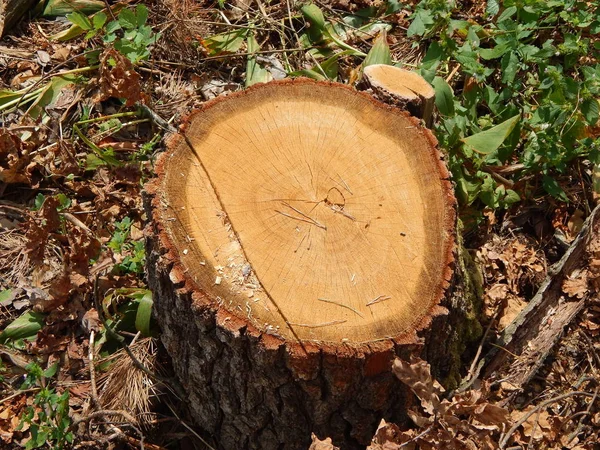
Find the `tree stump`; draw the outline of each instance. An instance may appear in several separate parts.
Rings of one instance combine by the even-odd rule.
[[[431,126],[433,118],[433,113],[435,102],[435,90],[425,79],[415,72],[406,70],[393,66],[382,64],[366,66],[363,72],[363,80],[365,85],[373,91],[374,96],[387,103],[391,103],[409,111],[413,115],[417,117],[422,118],[427,126]]]
[[[155,295],[155,313],[162,330],[162,341],[172,358],[175,371],[189,395],[189,405],[198,424],[214,437],[220,449],[307,449],[312,432],[344,449],[365,448],[380,420],[401,420],[410,401],[402,384],[390,373],[393,357],[415,351],[429,359],[437,375],[449,375],[450,347],[456,352],[465,330],[458,327],[471,307],[457,303],[449,293],[455,254],[455,201],[449,175],[432,134],[408,114],[345,86],[300,79],[260,85],[210,102],[189,117],[180,134],[169,138],[168,148],[156,164],[157,178],[146,186],[148,282]]]

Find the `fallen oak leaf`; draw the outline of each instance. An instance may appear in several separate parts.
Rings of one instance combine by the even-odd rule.
[[[130,60],[114,49],[108,49],[104,53],[101,59],[100,70],[100,93],[95,100],[98,102],[106,100],[112,97],[118,98],[126,100],[126,106],[132,106],[139,102],[143,103],[145,99],[141,89],[140,76],[135,70]]]
[[[431,416],[445,412],[439,397],[445,390],[436,380],[432,378],[430,371],[430,365],[426,362],[418,358],[414,358],[411,363],[406,362],[399,358],[396,358],[393,364],[392,370],[397,377],[403,382],[408,385],[421,402],[423,409]]]
[[[371,444],[366,450],[394,450],[402,448],[412,450],[416,448],[416,442],[411,442],[417,434],[414,429],[403,431],[395,424],[382,419],[374,436]]]

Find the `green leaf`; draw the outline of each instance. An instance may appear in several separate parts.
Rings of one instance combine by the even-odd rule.
[[[122,28],[120,23],[118,21],[114,20],[114,21],[109,22],[106,28],[106,31],[107,35],[115,33],[115,31],[116,31]],[[114,40],[114,38],[110,40]]]
[[[208,50],[211,56],[223,53],[233,53],[239,50],[245,40],[248,33],[248,29],[241,28],[236,30],[212,36],[202,41],[202,45]]]
[[[87,16],[78,11],[74,11],[71,13],[66,15],[66,18],[75,25],[81,29],[87,31],[93,28],[92,24]]]
[[[3,302],[7,302],[12,301],[13,297],[13,290],[11,289],[8,289],[0,291],[0,306]]]
[[[559,185],[555,179],[547,175],[544,174],[542,182],[544,189],[550,194],[561,201],[568,202],[569,200],[565,192]]]
[[[400,3],[399,0],[387,0],[387,8],[385,14],[387,15],[395,13],[402,10],[404,7],[404,3]]]
[[[521,201],[519,194],[515,191],[511,189],[506,189],[506,194],[503,200],[503,203],[507,206],[517,203]]]
[[[142,26],[146,23],[148,16],[148,11],[147,7],[143,4],[138,4],[136,7],[137,24],[138,26]]]
[[[119,13],[118,20],[122,27],[126,29],[133,29],[137,28],[137,19],[135,15],[132,11],[128,9],[124,9]]]
[[[471,147],[480,154],[488,154],[498,149],[510,134],[520,119],[520,115],[517,115],[491,128],[462,139],[463,142]]]
[[[76,78],[74,75],[69,74],[67,75],[58,75],[53,77],[46,87],[46,89],[38,96],[36,100],[29,109],[29,113],[32,118],[36,119],[42,116],[45,112],[45,108],[54,104],[58,99],[63,88],[73,84]]]
[[[498,23],[510,18],[511,17],[517,12],[517,8],[516,6],[512,6],[505,9],[502,14],[498,17],[496,22]]]
[[[452,89],[444,79],[436,76],[432,81],[431,85],[432,84],[435,90],[435,103],[440,113],[447,116],[455,114],[454,105],[454,94]]]
[[[594,126],[598,121],[600,113],[599,104],[598,100],[594,98],[589,98],[582,103],[581,110],[586,120],[590,125]]]
[[[483,59],[488,60],[494,59],[503,56],[506,52],[510,50],[510,48],[508,44],[503,43],[495,46],[495,47],[490,49],[486,48],[479,48],[479,54]]]
[[[139,301],[139,304],[136,315],[135,324],[136,329],[140,332],[145,336],[151,336],[150,326],[151,324],[152,310],[153,304],[152,293],[146,290],[144,294]]]
[[[381,30],[381,31],[375,40],[373,45],[363,63],[363,67],[376,64],[382,64],[391,65],[392,61],[391,54],[389,46],[387,42],[387,34],[385,30]]]
[[[43,376],[46,378],[50,378],[54,376],[57,372],[59,366],[58,362],[56,362],[48,368],[43,372]]]
[[[50,0],[45,3],[42,13],[42,17],[49,17],[64,16],[67,14],[76,10],[86,14],[94,13],[104,8],[105,5],[103,1],[99,0]]]
[[[246,76],[246,87],[248,87],[258,83],[265,83],[271,81],[272,77],[271,73],[258,64],[255,52],[260,50],[260,48],[253,33],[250,33],[247,40],[247,49],[250,54],[247,59]]]
[[[490,16],[494,16],[499,13],[500,6],[497,0],[487,0],[486,11]]]
[[[330,80],[336,80],[338,73],[338,60],[342,57],[354,54],[352,50],[345,50],[335,54],[326,60],[311,68],[287,73],[291,76],[305,76],[319,81]]]
[[[93,27],[96,31],[102,28],[106,22],[107,21],[107,17],[106,13],[102,12],[99,12],[93,16],[92,21]]]
[[[411,24],[407,30],[407,37],[416,36],[422,36],[426,34],[428,30],[427,26],[435,23],[435,22],[431,13],[429,10],[419,10],[416,14]]]
[[[319,7],[312,3],[306,5],[301,8],[301,12],[310,25],[309,32],[310,37],[313,42],[321,40],[324,33],[327,33],[324,15]]]
[[[38,313],[32,311],[28,311],[9,324],[0,335],[0,344],[4,344],[10,341],[15,341],[21,339],[33,340],[44,325],[44,314]]]
[[[519,64],[519,57],[513,52],[505,54],[502,58],[501,62],[502,72],[502,80],[504,83],[511,84],[515,79],[518,70]]]

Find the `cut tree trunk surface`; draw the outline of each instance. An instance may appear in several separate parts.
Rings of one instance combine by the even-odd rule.
[[[163,341],[174,361],[175,369],[188,392],[197,422],[215,437],[221,448],[307,448],[312,430],[349,449],[368,443],[382,416],[395,417],[406,404],[390,370],[392,357],[418,341],[418,332],[428,330],[433,318],[447,312],[441,303],[451,280],[455,230],[455,203],[449,176],[431,133],[406,114],[342,85],[298,80],[264,84],[211,102],[189,117],[181,135],[174,136],[157,164],[158,178],[146,187],[146,208],[151,219],[147,235],[149,283],[155,293],[156,313],[163,332]]]

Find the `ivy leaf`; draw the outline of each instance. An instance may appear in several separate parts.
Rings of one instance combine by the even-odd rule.
[[[568,202],[569,200],[565,192],[559,185],[555,179],[547,175],[544,174],[542,182],[544,189],[550,194],[556,198],[564,202]]]
[[[483,154],[488,154],[499,148],[502,143],[506,140],[520,119],[519,114],[491,128],[462,139],[463,142],[473,148],[477,152]]]
[[[589,98],[582,103],[581,110],[585,118],[588,123],[593,126],[597,124],[600,114],[600,110],[598,101],[594,98]]]
[[[453,115],[455,113],[454,106],[454,94],[452,89],[444,79],[440,77],[435,77],[432,82],[432,84],[435,90],[435,103],[440,113],[447,116]]]
[[[417,35],[418,36],[422,36],[426,34],[427,30],[427,25],[431,25],[435,22],[432,15],[430,11],[426,10],[419,10],[416,14],[412,22],[407,31],[407,36],[409,37]]]

